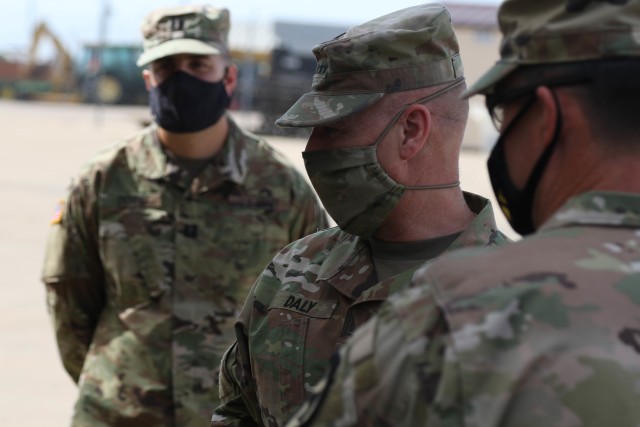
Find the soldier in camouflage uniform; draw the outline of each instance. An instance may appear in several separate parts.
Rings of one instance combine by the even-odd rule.
[[[313,48],[318,62],[311,92],[304,95],[277,123],[288,126],[315,127],[303,155],[309,176],[319,196],[339,227],[323,231],[294,242],[278,254],[259,278],[245,304],[237,324],[238,342],[224,356],[221,377],[221,405],[213,416],[212,426],[283,425],[303,402],[310,386],[321,379],[332,353],[394,293],[406,287],[416,268],[446,251],[468,246],[489,246],[503,243],[507,239],[497,230],[488,200],[460,190],[458,180],[458,158],[468,112],[468,101],[459,98],[464,86],[463,70],[449,13],[443,5],[424,5],[398,11],[350,29],[345,34]]]
[[[500,7],[499,20],[504,36],[500,60],[466,95],[485,94],[488,108],[502,132],[488,162],[493,188],[514,229],[528,237],[508,247],[480,251],[468,249],[446,256],[415,274],[411,289],[380,310],[379,316],[363,326],[341,350],[315,396],[287,426],[523,426],[567,427],[590,426],[638,427],[640,423],[640,157],[640,78],[640,0],[508,0]]]
[[[235,338],[233,326],[242,302],[261,271],[282,246],[326,226],[326,217],[306,179],[282,156],[261,139],[239,128],[225,112],[236,81],[237,70],[228,60],[229,11],[208,6],[186,6],[155,11],[144,21],[145,48],[138,65],[149,65],[143,74],[150,91],[150,103],[156,124],[98,153],[82,168],[52,225],[43,274],[60,353],[66,370],[78,384],[79,395],[72,421],[73,426],[169,426],[192,427],[208,425],[218,399],[217,375],[222,354]]]

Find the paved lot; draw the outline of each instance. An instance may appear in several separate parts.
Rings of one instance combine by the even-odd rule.
[[[147,119],[147,109],[143,107],[102,108],[90,106],[0,101],[0,128],[2,132],[3,154],[0,158],[0,255],[4,280],[0,281],[0,338],[0,427],[62,427],[67,425],[75,397],[75,386],[65,373],[59,360],[46,312],[43,287],[39,279],[48,224],[55,203],[63,194],[70,177],[89,156],[100,148],[139,129],[140,123]],[[485,169],[486,153],[465,151],[461,160],[461,178],[464,189],[486,195],[491,193]],[[305,145],[303,140],[273,138],[272,142],[293,160],[298,167],[303,168],[300,153]],[[498,224],[509,231],[505,220],[500,215]],[[239,116],[241,122],[252,117]]]

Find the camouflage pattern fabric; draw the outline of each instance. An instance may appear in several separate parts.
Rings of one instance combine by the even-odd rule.
[[[221,406],[217,408],[212,421],[212,426],[283,425],[304,401],[310,387],[321,379],[332,353],[343,344],[357,327],[365,323],[391,294],[406,288],[415,269],[380,282],[377,278],[370,248],[367,240],[333,228],[306,237],[290,245],[278,254],[257,281],[247,300],[236,325],[238,342],[225,353],[221,369]],[[503,244],[508,240],[496,227],[490,201],[465,192],[466,200],[471,210],[477,214],[476,218],[446,250],[452,250],[467,246],[489,246]]]
[[[144,51],[137,62],[137,66],[144,66],[158,59],[175,54],[220,55],[225,55],[229,54],[228,37],[230,26],[230,11],[225,8],[218,8],[208,5],[186,5],[182,6],[156,9],[146,16],[141,26],[141,31],[144,39],[143,44]]]
[[[393,12],[352,28],[333,39],[316,46],[312,49],[318,63],[310,92],[305,94],[275,123],[279,126],[300,127],[317,126],[337,121],[368,107],[388,93],[411,90],[453,82],[464,77],[464,70],[449,10],[443,4],[424,4]]]
[[[638,33],[640,26],[640,0],[506,0],[501,4],[498,15],[499,23],[503,36],[500,47],[500,60],[464,93],[466,97],[479,93],[492,93],[497,84],[519,67],[524,66],[604,59],[608,60],[640,56],[640,40]]]
[[[233,326],[242,302],[256,279],[277,251],[292,241],[326,226],[326,218],[307,182],[284,157],[260,139],[239,129],[230,119],[230,133],[223,149],[192,181],[187,172],[169,161],[157,140],[155,125],[124,141],[102,151],[89,162],[72,185],[62,214],[51,227],[43,274],[51,314],[64,366],[80,389],[73,419],[73,426],[174,426],[187,427],[208,425],[218,399],[217,377],[221,356],[235,338]]]
[[[562,427],[595,426],[637,427],[640,423],[640,285],[640,196],[627,193],[591,192],[570,199],[536,235],[503,248],[494,248],[483,251],[463,250],[441,259],[417,272],[408,291],[380,310],[379,316],[358,330],[345,346],[313,399],[286,426],[421,426],[516,427],[539,426]]]

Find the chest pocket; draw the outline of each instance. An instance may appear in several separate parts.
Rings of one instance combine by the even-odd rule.
[[[235,336],[233,328],[237,310],[242,304],[255,281],[276,252],[288,243],[286,229],[273,218],[250,206],[234,205],[211,195],[206,195],[198,200],[183,203],[181,213],[177,215],[176,253],[177,265],[176,272],[177,280],[187,281],[187,274],[196,277],[187,287],[194,301],[206,300],[216,313],[216,317],[228,315],[226,321],[230,326],[231,334]]]
[[[282,425],[292,416],[294,411],[305,401],[305,382],[307,375],[305,368],[305,357],[313,357],[315,343],[307,340],[307,333],[311,322],[330,318],[336,306],[336,301],[313,300],[301,295],[289,292],[279,292],[269,306],[266,318],[262,318],[262,323],[251,337],[252,367],[258,386],[258,395],[263,408],[269,408],[271,413],[262,413],[265,424],[269,425],[275,420],[278,425]]]
[[[175,257],[173,239],[175,229],[171,216],[165,211],[153,208],[127,207],[100,218],[100,250],[108,285],[108,290],[119,311],[148,303],[151,299],[156,299],[169,289],[172,278],[172,266]]]

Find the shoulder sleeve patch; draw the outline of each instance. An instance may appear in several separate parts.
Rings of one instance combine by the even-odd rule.
[[[61,199],[62,200],[59,200],[54,209],[54,211],[52,215],[50,220],[50,224],[53,225],[60,224],[62,220],[63,212],[64,212],[65,200]]]

